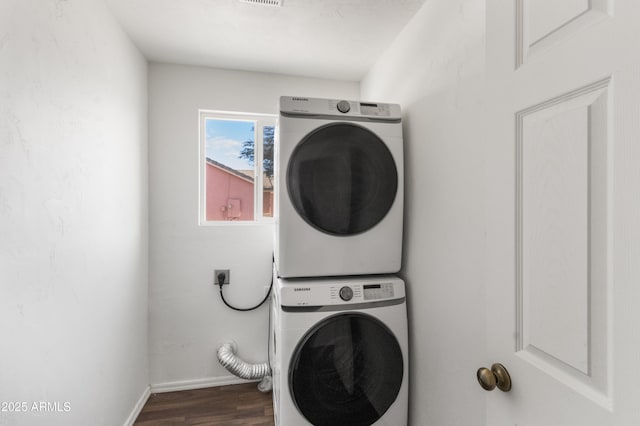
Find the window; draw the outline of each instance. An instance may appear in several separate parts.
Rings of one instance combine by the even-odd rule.
[[[200,223],[231,222],[252,222],[273,219],[274,194],[274,156],[275,116],[271,115],[248,114],[206,111],[200,111]]]

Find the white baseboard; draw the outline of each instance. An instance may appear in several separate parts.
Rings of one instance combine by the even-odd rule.
[[[132,426],[146,403],[151,393],[150,386],[147,386],[127,419],[124,424],[124,426]]]
[[[245,383],[256,382],[248,380],[241,379],[235,376],[225,376],[221,377],[215,377],[199,379],[150,384],[150,389],[151,393],[160,393],[195,389]]]

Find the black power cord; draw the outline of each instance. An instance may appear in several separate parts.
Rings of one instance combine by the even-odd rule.
[[[220,273],[217,277],[218,284],[219,286],[220,296],[225,305],[231,309],[243,312],[255,310],[261,306],[269,299],[273,285],[273,276],[272,274],[270,285],[267,293],[262,301],[256,305],[252,307],[248,308],[238,308],[233,306],[226,301],[223,294],[223,286],[225,278],[225,273]],[[272,263],[274,261],[272,258]]]

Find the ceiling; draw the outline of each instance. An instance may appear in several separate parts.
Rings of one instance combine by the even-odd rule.
[[[148,59],[152,61],[207,66],[219,68],[357,81],[363,77],[371,66],[426,0],[283,0],[281,7],[268,6],[246,3],[239,0],[105,0],[133,41]]]

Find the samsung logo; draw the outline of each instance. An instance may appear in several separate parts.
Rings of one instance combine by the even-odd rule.
[[[295,97],[290,98],[294,101],[309,101],[309,99],[307,98]]]
[[[307,288],[309,287],[305,288],[294,288],[294,292],[305,291],[311,291],[311,288]]]

